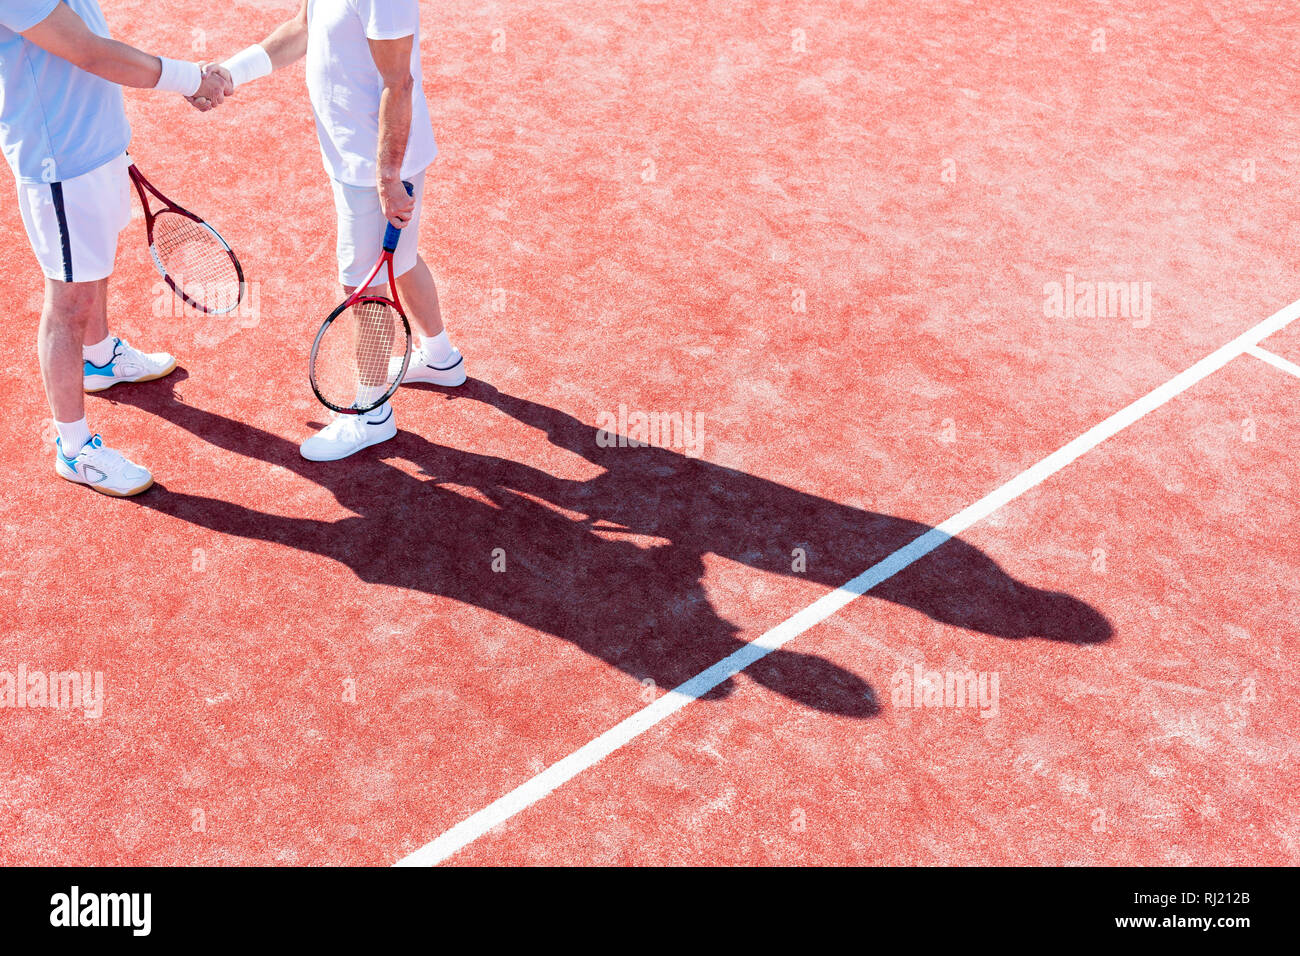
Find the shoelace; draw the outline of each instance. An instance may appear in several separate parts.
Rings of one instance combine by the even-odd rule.
[[[363,427],[363,416],[334,413],[334,420],[327,425],[322,434],[332,439],[341,436],[346,433],[350,433],[350,437],[358,437]]]
[[[129,342],[123,339],[118,339],[119,347],[114,356],[119,362],[130,362],[142,368],[151,370],[158,367],[157,363],[151,356],[132,347]]]
[[[127,462],[124,456],[114,449],[107,448],[100,444],[94,446],[93,442],[88,444],[77,457],[87,464],[92,464],[97,468],[104,471],[124,466]]]

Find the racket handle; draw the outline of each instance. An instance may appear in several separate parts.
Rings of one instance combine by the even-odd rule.
[[[400,229],[394,226],[390,223],[387,227],[383,244],[384,251],[391,253],[396,250],[400,237]],[[413,185],[409,182],[403,181],[403,184],[409,196],[413,196]]]

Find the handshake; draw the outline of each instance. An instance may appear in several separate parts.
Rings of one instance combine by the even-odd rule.
[[[223,66],[213,63],[199,63],[203,76],[202,81],[196,93],[185,98],[193,107],[201,112],[206,112],[221,105],[227,97],[233,95],[235,88],[230,72]]]

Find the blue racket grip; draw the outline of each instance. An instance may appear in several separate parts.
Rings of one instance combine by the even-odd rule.
[[[385,252],[392,253],[396,251],[400,237],[401,230],[390,223],[387,227],[383,244],[383,248]],[[403,184],[409,196],[413,196],[413,187],[412,183],[404,181]]]

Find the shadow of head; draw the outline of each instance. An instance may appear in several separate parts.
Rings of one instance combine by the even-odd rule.
[[[1114,628],[1100,611],[1072,595],[1036,588],[1017,580],[976,547],[955,538],[872,590],[870,594],[919,610],[936,621],[1004,638],[1039,638],[1075,644],[1094,644],[1110,640]]]

